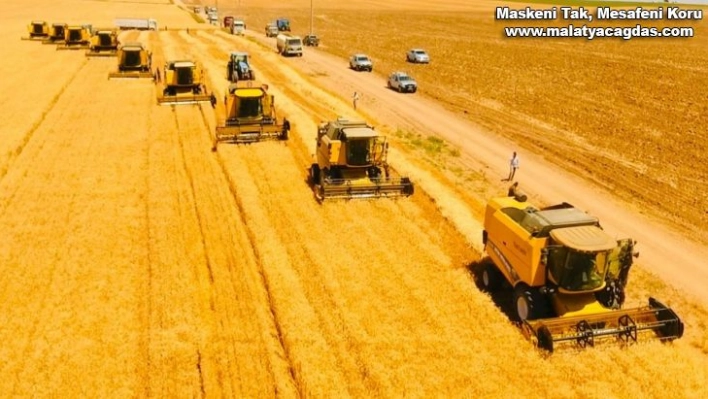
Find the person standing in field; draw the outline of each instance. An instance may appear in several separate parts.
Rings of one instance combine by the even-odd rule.
[[[353,105],[355,111],[357,108],[357,103],[360,98],[359,94],[356,90],[352,98],[353,100]]]
[[[507,181],[512,181],[518,168],[520,163],[519,158],[516,152],[513,152],[512,159],[511,157],[510,164],[510,172]]]

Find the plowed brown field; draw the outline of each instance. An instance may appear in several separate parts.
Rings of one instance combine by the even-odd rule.
[[[477,290],[467,266],[481,256],[469,244],[478,231],[475,200],[411,148],[395,148],[390,157],[396,168],[413,177],[420,190],[411,199],[317,204],[305,181],[317,121],[333,117],[349,105],[347,101],[317,86],[271,52],[250,41],[202,28],[183,10],[165,1],[41,1],[6,6],[0,16],[0,33],[7,39],[0,51],[3,77],[0,88],[6,95],[0,101],[6,116],[0,119],[0,321],[0,392],[11,397],[479,397],[706,397],[708,372],[708,312],[704,304],[687,298],[641,268],[635,269],[629,294],[633,306],[653,294],[675,306],[688,325],[684,338],[668,346],[651,341],[627,347],[606,346],[584,351],[562,351],[549,358],[532,347],[489,297]],[[217,153],[211,153],[211,135],[222,113],[207,106],[157,106],[155,87],[150,81],[107,80],[115,59],[86,59],[82,52],[57,52],[53,47],[19,40],[28,21],[41,18],[108,25],[117,16],[152,16],[163,26],[185,29],[125,35],[148,42],[157,59],[194,58],[206,65],[209,89],[223,97],[225,60],[230,49],[245,48],[253,53],[257,74],[270,85],[280,112],[294,122],[291,141],[220,147]]]

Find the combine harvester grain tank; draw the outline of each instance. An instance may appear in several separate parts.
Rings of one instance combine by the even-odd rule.
[[[598,219],[567,203],[539,209],[527,202],[526,195],[513,188],[509,196],[490,199],[486,207],[484,222],[483,243],[487,255],[479,276],[480,284],[485,291],[496,292],[504,281],[513,287],[514,305],[525,335],[540,347],[550,351],[568,344],[585,347],[610,339],[623,343],[637,342],[640,336],[648,336],[669,342],[682,337],[684,325],[675,312],[654,298],[649,298],[647,306],[629,309],[621,308],[625,301],[625,289],[633,259],[639,254],[634,251],[636,243],[630,239],[614,239],[602,229]]]
[[[278,122],[273,94],[267,93],[267,86],[259,84],[251,80],[243,80],[229,85],[224,101],[226,119],[216,129],[212,150],[216,152],[218,143],[248,144],[268,140],[287,140],[290,128],[290,122],[286,119]]]

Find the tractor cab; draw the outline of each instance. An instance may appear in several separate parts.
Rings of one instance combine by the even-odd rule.
[[[244,52],[231,52],[227,66],[227,78],[233,82],[236,82],[240,80],[254,80],[255,76],[254,72],[250,66],[249,59],[249,54]]]

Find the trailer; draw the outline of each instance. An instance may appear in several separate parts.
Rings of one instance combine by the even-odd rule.
[[[133,29],[138,30],[157,30],[157,20],[150,18],[119,18],[114,21],[115,25],[118,29],[125,30],[129,30]]]

